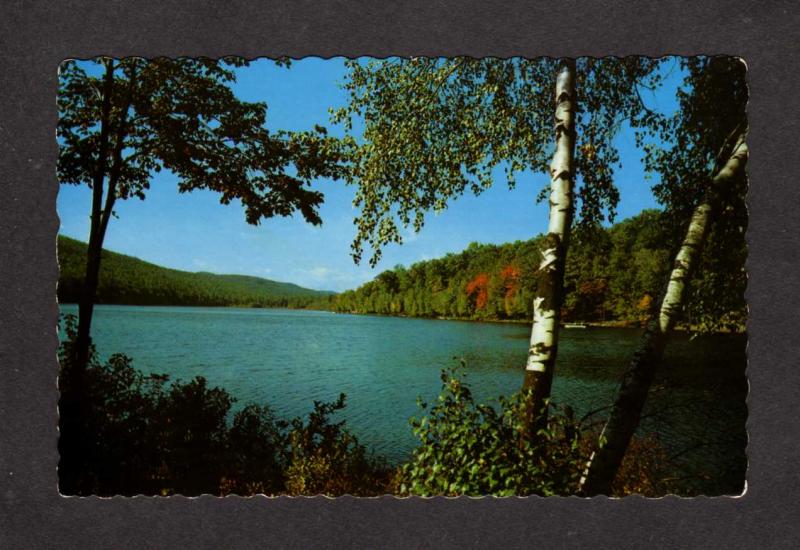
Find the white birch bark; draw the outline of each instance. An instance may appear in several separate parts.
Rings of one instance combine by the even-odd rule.
[[[563,302],[563,284],[566,253],[573,213],[573,198],[575,175],[574,151],[575,147],[575,90],[576,70],[574,61],[566,61],[560,69],[556,79],[555,138],[555,150],[550,167],[551,184],[548,232],[541,250],[542,258],[537,275],[537,287],[533,305],[533,321],[523,389],[529,392],[527,399],[527,414],[528,435],[533,434],[546,420],[545,402],[549,398],[556,358],[561,306]]]
[[[623,380],[610,417],[601,434],[602,445],[591,457],[580,483],[582,492],[589,495],[610,494],[612,484],[634,432],[638,426],[644,404],[655,373],[659,367],[668,336],[675,324],[682,308],[686,289],[690,281],[709,232],[711,217],[720,202],[719,193],[731,180],[742,173],[748,157],[748,148],[741,135],[727,161],[712,180],[705,197],[695,209],[681,247],[678,252],[656,316],[651,319]]]
[[[563,265],[566,246],[571,224],[573,207],[575,127],[574,114],[575,80],[575,68],[573,63],[564,65],[558,74],[556,86],[556,112],[555,116],[556,148],[550,167],[551,185],[548,233],[539,271],[553,274],[552,279],[561,279],[563,287]],[[552,368],[555,359],[561,297],[551,285],[540,285],[534,302],[533,323],[526,370],[543,373]]]

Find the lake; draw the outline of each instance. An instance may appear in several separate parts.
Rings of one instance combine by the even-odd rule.
[[[416,444],[407,419],[418,414],[417,397],[429,402],[440,392],[440,370],[465,360],[467,379],[477,399],[485,401],[517,390],[522,382],[529,332],[527,325],[450,321],[339,314],[300,310],[124,306],[98,305],[93,323],[93,340],[103,360],[113,352],[132,356],[136,368],[186,381],[200,375],[237,397],[236,408],[250,402],[267,403],[281,416],[288,418],[309,413],[314,400],[333,400],[342,392],[347,394],[347,407],[341,415],[363,444],[393,461],[403,460]],[[742,490],[746,460],[746,338],[742,335],[711,335],[692,339],[678,332],[668,346],[665,361],[652,389],[639,433],[657,433],[670,454],[675,455],[688,488],[706,494],[738,494]],[[570,404],[580,414],[610,405],[622,373],[637,345],[641,331],[629,329],[592,328],[561,330],[559,356],[552,394],[554,403]],[[77,313],[77,305],[62,303],[62,313]]]

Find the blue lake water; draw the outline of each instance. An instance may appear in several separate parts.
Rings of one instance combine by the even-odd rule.
[[[261,309],[116,306],[99,305],[93,323],[93,339],[102,358],[119,352],[134,358],[134,366],[144,371],[169,374],[172,379],[188,380],[199,375],[237,397],[237,408],[249,402],[268,403],[283,418],[308,414],[314,400],[333,400],[342,392],[347,394],[347,407],[342,415],[363,444],[394,461],[405,458],[416,443],[407,420],[418,413],[416,397],[429,401],[440,392],[440,370],[465,359],[467,380],[478,400],[491,400],[520,388],[530,327],[523,325],[348,315],[314,311]],[[740,493],[745,469],[746,422],[745,336],[717,335],[691,339],[677,333],[669,344],[666,359],[649,399],[640,433],[657,433],[671,454],[678,454],[686,475],[706,494]],[[608,405],[641,334],[637,329],[564,329],[560,336],[558,365],[553,386],[553,401],[573,406],[579,414]],[[62,304],[62,313],[77,313],[77,305]]]

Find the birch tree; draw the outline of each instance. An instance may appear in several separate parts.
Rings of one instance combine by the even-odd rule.
[[[634,128],[653,124],[653,114],[643,106],[637,85],[658,86],[658,61],[639,58],[613,59],[581,59],[571,63],[550,59],[442,59],[414,58],[348,62],[349,73],[343,87],[350,93],[349,104],[333,113],[333,120],[352,134],[355,123],[364,123],[362,138],[349,137],[351,168],[347,181],[358,186],[354,205],[360,209],[356,220],[357,234],[352,246],[353,259],[360,261],[366,244],[372,250],[371,265],[378,264],[383,246],[402,243],[401,226],[421,231],[426,213],[446,210],[448,202],[469,191],[477,195],[493,185],[494,169],[503,167],[508,186],[513,189],[517,172],[551,173],[550,185],[541,190],[539,201],[550,191],[551,205],[547,244],[543,249],[529,356],[524,383],[532,398],[531,411],[538,412],[549,395],[557,349],[557,331],[562,300],[564,261],[574,213],[578,222],[589,226],[614,217],[619,195],[613,183],[613,168],[620,161],[612,140],[625,120]],[[555,145],[552,135],[554,110],[556,122]]]
[[[681,109],[673,121],[662,129],[661,138],[672,147],[650,150],[645,160],[649,168],[659,170],[665,176],[655,189],[672,213],[678,215],[694,202],[686,231],[655,313],[651,318],[622,381],[610,416],[600,438],[600,446],[591,458],[581,484],[583,492],[590,495],[610,493],[612,483],[639,422],[651,384],[661,363],[669,335],[685,309],[692,279],[699,267],[714,224],[720,237],[711,255],[717,258],[717,267],[722,277],[715,280],[729,284],[730,288],[714,289],[715,293],[737,296],[743,306],[742,292],[731,291],[744,277],[743,259],[734,252],[743,248],[745,217],[744,197],[746,190],[745,166],[749,155],[745,140],[747,91],[743,62],[734,58],[702,58],[683,61],[689,72],[687,79],[688,91],[680,91]],[[712,166],[711,177],[704,182],[692,177],[692,171]],[[719,324],[705,319],[703,325],[715,329]],[[713,307],[702,315],[713,318],[717,312]]]
[[[555,150],[550,168],[551,182],[549,219],[548,230],[541,253],[542,260],[539,266],[536,294],[533,305],[533,319],[530,343],[525,373],[524,388],[531,390],[528,413],[539,419],[535,424],[528,420],[527,424],[543,425],[546,417],[545,400],[549,397],[555,365],[561,309],[563,302],[564,274],[569,236],[572,223],[575,170],[574,156],[575,142],[575,61],[567,61],[559,71],[555,88]]]

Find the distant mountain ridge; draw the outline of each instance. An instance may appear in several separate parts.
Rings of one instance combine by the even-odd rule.
[[[206,272],[190,272],[167,268],[133,257],[103,249],[97,302],[106,304],[274,307],[304,308],[335,294],[334,292],[308,289],[295,284],[246,275],[223,275]],[[59,234],[58,239],[58,254],[60,269],[58,296],[60,302],[77,302],[80,294],[85,268],[87,244]]]

